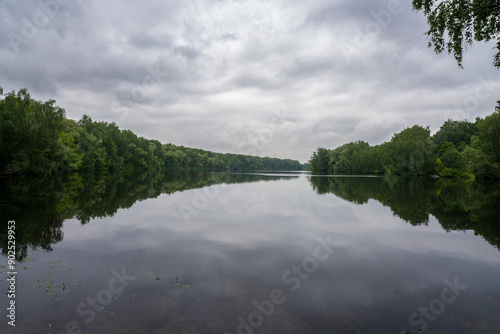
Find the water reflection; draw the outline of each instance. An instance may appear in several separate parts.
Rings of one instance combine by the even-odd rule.
[[[300,174],[262,172],[234,174],[193,172],[179,172],[163,176],[146,174],[134,178],[122,179],[93,180],[76,176],[61,182],[39,178],[3,181],[0,185],[0,217],[1,221],[16,220],[18,228],[17,251],[18,260],[25,258],[29,247],[51,251],[51,245],[59,242],[64,238],[61,229],[64,220],[76,217],[83,225],[96,218],[111,217],[120,209],[132,207],[136,202],[151,198],[155,198],[162,194],[168,194],[220,184],[231,184],[278,180],[290,180],[298,178]],[[394,215],[415,226],[427,225],[430,215],[436,217],[444,230],[449,231],[455,230],[459,231],[472,230],[483,237],[492,245],[500,250],[500,217],[498,213],[500,201],[500,187],[496,184],[457,180],[440,179],[436,181],[422,178],[412,179],[393,177],[348,177],[310,176],[309,181],[314,191],[319,195],[330,194],[356,204],[366,204],[371,198],[390,208]],[[0,246],[4,255],[6,254],[7,238],[1,238]],[[7,225],[1,225],[1,233],[5,236]]]
[[[162,194],[171,194],[187,190],[201,188],[217,184],[231,184],[278,180],[288,180],[299,177],[291,174],[276,175],[267,173],[255,174],[242,173],[238,174],[194,172],[174,172],[166,175],[152,174],[143,174],[127,178],[111,178],[94,180],[92,177],[80,176],[76,174],[71,175],[64,180],[48,179],[37,177],[17,179],[0,179],[0,217],[1,221],[15,220],[17,229],[16,250],[17,260],[25,259],[29,247],[35,249],[40,248],[47,251],[51,250],[53,244],[60,242],[64,238],[61,230],[64,220],[74,218],[78,219],[83,225],[94,219],[114,216],[118,209],[129,208],[139,201],[157,197]],[[7,254],[7,223],[0,225],[0,244],[3,256]]]
[[[498,251],[497,208],[498,192],[492,185],[419,179],[319,177],[290,174],[218,174],[191,173],[173,175],[164,179],[151,176],[129,181],[111,180],[96,184],[84,179],[50,185],[36,180],[3,188],[1,218],[19,221],[25,270],[19,272],[19,331],[28,333],[63,332],[68,322],[75,321],[83,333],[374,333],[416,332],[426,324],[426,333],[469,333],[478,328],[487,333],[498,332],[500,257]],[[468,287],[432,321],[417,313],[440,297],[446,281],[455,281]],[[102,296],[115,272],[123,269],[134,278],[90,319],[89,299]],[[180,205],[192,205],[195,196],[219,185],[226,185],[187,224],[179,211]],[[273,312],[261,308],[278,289],[286,300],[274,306]],[[334,250],[325,261],[311,260],[325,255],[325,249],[318,252],[319,237]],[[0,332],[13,333],[4,323],[0,323]],[[489,241],[496,249],[472,233],[471,229]],[[36,247],[52,251],[48,252],[32,251]],[[258,320],[257,311],[263,313],[263,321]],[[417,315],[410,323],[409,318],[415,311]]]
[[[447,231],[455,230],[459,231],[472,230],[483,237],[491,244],[500,250],[500,217],[499,213],[500,195],[500,188],[498,183],[482,183],[470,181],[445,179],[433,180],[422,178],[376,177],[335,177],[313,176],[309,180],[314,190],[320,195],[329,193],[353,203],[364,204],[373,199],[390,208],[394,215],[415,226],[428,224],[430,215],[437,218],[443,229]]]

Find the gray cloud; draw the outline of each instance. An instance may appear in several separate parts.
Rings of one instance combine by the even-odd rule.
[[[221,152],[267,155],[306,161],[318,146],[332,148],[354,140],[364,140],[377,144],[389,139],[393,133],[413,124],[430,125],[434,131],[447,117],[472,119],[492,113],[500,87],[499,77],[492,65],[492,44],[478,44],[468,51],[464,60],[465,70],[458,69],[453,57],[445,54],[437,56],[427,46],[425,17],[412,10],[409,1],[391,8],[392,1],[315,0],[303,2],[249,0],[241,1],[224,0],[164,1],[89,1],[69,0],[62,5],[54,0],[41,0],[45,7],[38,2],[3,1],[0,5],[0,85],[7,91],[27,87],[36,99],[55,98],[71,118],[79,118],[86,113],[96,120],[115,121],[119,126],[149,138]],[[481,99],[475,97],[479,88]]]

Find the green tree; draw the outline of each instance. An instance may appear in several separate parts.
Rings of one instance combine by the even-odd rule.
[[[496,0],[412,0],[414,10],[422,11],[427,18],[429,29],[426,34],[429,39],[429,47],[434,46],[434,50],[438,54],[446,49],[450,55],[452,52],[460,68],[462,66],[462,61],[464,49],[475,41],[482,41],[486,42],[492,39],[497,39],[497,48],[498,52],[495,54],[493,63],[495,67],[500,67],[500,38],[498,38],[500,31],[500,3]],[[445,40],[445,32],[449,36]]]
[[[491,179],[499,177],[499,165],[493,161],[492,161],[491,157],[486,155],[483,151],[467,146],[462,153],[462,155],[466,165],[467,171],[473,174],[476,178],[481,179]]]
[[[477,126],[481,120],[478,118],[475,123],[473,123],[466,121],[457,121],[449,119],[443,123],[443,124],[437,132],[432,138],[435,143],[440,146],[447,142],[453,143],[456,148],[461,152],[465,147],[465,146],[470,144],[471,137],[476,134],[478,130]]]
[[[75,144],[74,137],[71,135],[63,131],[59,132],[59,138],[58,143],[60,147],[59,151],[62,157],[57,160],[61,161],[61,166],[60,168],[64,171],[77,171],[81,167],[83,160],[83,154],[79,154],[77,146]]]
[[[17,172],[43,174],[47,175],[57,170],[53,169],[61,163],[60,159],[64,158],[64,154],[60,154],[61,147],[58,143],[59,133],[62,129],[62,123],[65,113],[64,109],[57,107],[54,100],[43,102],[32,99],[30,95],[26,89],[21,89],[17,93],[13,91],[7,94],[4,99],[0,101],[0,174],[11,174]]]
[[[328,171],[338,173],[359,173],[378,172],[381,170],[376,155],[376,149],[370,146],[367,142],[361,141],[357,141],[355,142],[347,143],[329,152],[330,158],[328,164]]]
[[[485,153],[493,159],[493,161],[500,163],[500,107],[497,107],[496,111],[492,114],[488,116],[478,124],[478,134],[477,132],[478,142],[474,144]]]
[[[492,39],[497,39],[497,51],[493,63],[495,67],[500,67],[500,40],[498,37],[500,33],[500,24],[499,20],[500,12],[500,3],[495,0],[446,0],[442,1],[430,0],[412,0],[413,9],[423,11],[429,25],[429,30],[425,33],[429,39],[429,47],[434,46],[434,51],[438,54],[446,50],[454,55],[459,67],[462,67],[462,60],[464,49],[475,41],[488,41]],[[448,36],[447,41],[445,38],[445,32]]]
[[[463,156],[455,147],[453,143],[446,141],[441,146],[438,151],[438,156],[439,156],[436,160],[436,171],[440,176],[451,177],[472,177],[465,172],[465,164]]]
[[[313,152],[313,154],[310,159],[311,170],[321,172],[327,172],[328,170],[328,166],[330,158],[329,155],[329,150],[328,150],[324,148],[318,148],[317,151]]]
[[[389,149],[392,161],[392,170],[398,174],[403,175],[409,175],[414,174],[418,175],[430,173],[433,169],[432,162],[432,156],[435,145],[430,138],[430,131],[429,127],[423,127],[415,124],[412,128],[407,128],[399,133],[395,134],[392,138],[389,144]]]
[[[56,106],[53,100],[43,102],[32,99],[25,88],[17,92],[8,93],[0,103],[0,176],[10,175],[18,172],[42,174],[46,175],[78,172],[84,174],[86,179],[98,180],[131,175],[144,177],[148,174],[161,174],[183,169],[195,169],[228,170],[235,171],[264,169],[301,170],[303,165],[294,160],[231,154],[223,154],[171,144],[163,144],[156,140],[139,137],[130,130],[120,130],[115,123],[97,122],[85,114],[78,122],[64,118],[64,110]],[[4,92],[0,86],[0,96]]]

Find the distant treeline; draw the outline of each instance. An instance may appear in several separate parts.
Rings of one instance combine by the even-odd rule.
[[[302,170],[302,164],[293,160],[233,154],[224,154],[169,144],[164,144],[158,141],[139,137],[131,131],[119,129],[115,123],[97,122],[85,115],[78,122],[65,117],[65,110],[55,105],[54,99],[44,102],[33,99],[25,88],[17,92],[13,91],[5,95],[4,99],[0,101],[0,176],[9,176],[15,174],[61,175],[76,172],[98,178],[121,173],[127,175],[145,173],[160,173],[175,170],[195,170],[199,169],[217,171],[268,170]]]
[[[329,173],[350,174],[372,173],[383,174],[392,174],[404,176],[417,175],[423,175],[447,177],[474,177],[478,179],[500,179],[500,104],[494,113],[482,119],[477,117],[475,122],[447,120],[432,137],[429,128],[416,125],[393,135],[391,140],[379,145],[371,146],[365,141],[350,142],[334,149],[319,148],[313,154],[309,162],[312,171]]]

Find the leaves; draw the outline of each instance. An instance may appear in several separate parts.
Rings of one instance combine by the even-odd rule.
[[[7,94],[4,99],[0,101],[0,174],[11,174],[19,172],[30,173],[49,174],[53,171],[54,163],[58,163],[62,157],[60,153],[61,146],[57,143],[58,133],[62,128],[62,123],[65,113],[64,109],[57,107],[54,100],[43,102],[32,99],[26,89],[21,89],[17,93],[13,91]]]
[[[51,175],[77,171],[103,178],[110,175],[119,176],[123,173],[127,176],[148,173],[163,173],[167,171],[187,169],[207,169],[215,171],[233,171],[265,169],[286,170],[302,170],[302,164],[293,160],[231,154],[223,154],[171,144],[163,144],[158,141],[139,137],[130,130],[121,130],[113,123],[93,121],[91,117],[85,115],[77,122],[65,118],[65,110],[56,106],[54,99],[44,102],[33,99],[25,88],[16,92],[9,92],[0,103],[0,175],[10,175],[15,173]]]
[[[442,52],[446,49],[449,54],[453,54],[459,67],[463,68],[462,62],[464,50],[475,41],[488,41],[499,37],[500,31],[500,5],[498,2],[489,0],[446,0],[442,1],[428,0],[413,0],[412,5],[415,10],[421,10],[427,18],[429,29],[426,33],[429,40],[429,47],[434,46],[434,50],[438,54]],[[494,57],[494,67],[500,67],[500,39],[497,44],[498,51]]]
[[[487,179],[500,178],[500,106],[494,113],[484,119],[478,118],[473,122],[447,120],[435,135],[431,137],[429,127],[424,127],[417,125],[395,134],[390,141],[377,146],[370,146],[367,142],[359,141],[345,144],[332,150],[320,148],[312,155],[310,163],[312,171],[347,174],[370,173],[380,173],[395,174],[404,176],[417,175],[430,175],[437,174],[441,176],[457,178],[470,178],[475,176],[480,179]]]

